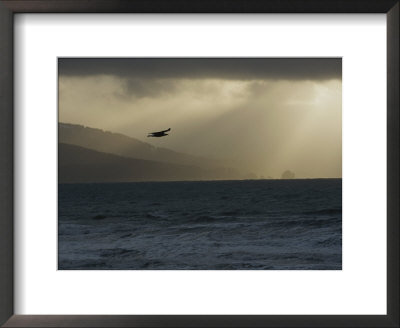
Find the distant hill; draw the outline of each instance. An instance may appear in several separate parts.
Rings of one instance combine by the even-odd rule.
[[[204,168],[212,168],[226,166],[220,161],[212,160],[177,152],[164,148],[155,147],[150,144],[122,134],[109,132],[94,128],[86,127],[79,125],[63,123],[59,123],[59,143],[71,144],[107,153],[119,155],[125,157],[180,164],[189,165],[193,165]]]
[[[59,143],[58,147],[59,179],[59,183],[78,183],[101,182],[123,182],[146,181],[167,181],[200,180],[229,179],[233,179],[236,173],[232,170],[226,169],[203,169],[195,166],[175,164],[124,157],[112,154],[97,151],[70,144]]]

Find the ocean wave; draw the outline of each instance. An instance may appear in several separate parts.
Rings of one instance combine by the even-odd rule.
[[[149,212],[145,214],[145,217],[149,219],[165,219],[169,217],[169,215],[165,213],[157,212]]]
[[[342,209],[340,208],[326,208],[328,209],[324,209],[312,211],[303,212],[303,214],[308,215],[333,215],[342,214]]]
[[[106,249],[101,251],[100,256],[100,257],[105,258],[103,257],[107,258],[111,257],[111,258],[119,256],[136,255],[140,254],[141,253],[140,251],[123,248],[116,248],[112,249]]]
[[[331,237],[324,240],[317,241],[315,242],[316,246],[330,247],[333,246],[341,245],[342,243],[342,238],[339,238],[335,236],[336,237]]]
[[[275,221],[265,224],[265,226],[271,226],[277,228],[288,228],[297,226],[302,227],[318,227],[336,225],[341,223],[341,218],[335,217],[333,218],[307,218],[290,220],[280,221]]]
[[[94,220],[102,220],[107,218],[107,217],[106,215],[98,214],[100,215],[96,215],[91,218]]]
[[[217,213],[220,215],[226,216],[233,215],[237,215],[241,213],[241,210],[227,210],[229,211],[224,211]]]
[[[208,223],[215,222],[219,219],[218,218],[214,216],[203,215],[201,216],[195,217],[190,220],[190,222],[195,223]]]
[[[341,269],[342,257],[342,205],[341,181],[322,180],[314,181],[260,181],[163,183],[145,186],[134,183],[66,186],[59,191],[58,242],[58,257],[59,269],[162,270],[268,270]]]

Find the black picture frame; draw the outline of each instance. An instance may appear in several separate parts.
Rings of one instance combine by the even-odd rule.
[[[14,0],[0,0],[0,324],[8,327],[204,327],[399,327],[399,130],[399,0],[204,0],[200,1],[180,0]],[[115,316],[101,315],[14,315],[13,279],[14,275],[13,264],[13,189],[14,178],[13,111],[13,16],[17,13],[384,13],[387,17],[387,315],[258,315],[252,316],[196,315],[192,316],[184,315],[119,315]]]

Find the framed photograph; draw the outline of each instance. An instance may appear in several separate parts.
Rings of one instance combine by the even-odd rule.
[[[342,239],[341,58],[194,58],[58,58],[59,87],[58,136],[58,270],[342,270]],[[284,94],[285,100],[278,99]]]
[[[1,89],[0,206],[0,323],[5,327],[95,326],[138,327],[147,326],[346,327],[398,327],[399,195],[399,56],[399,1],[309,1],[203,3],[115,1],[5,1],[0,1]]]

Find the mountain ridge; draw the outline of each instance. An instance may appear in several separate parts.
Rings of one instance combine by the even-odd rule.
[[[181,181],[204,180],[219,180],[230,179],[235,176],[235,172],[229,169],[205,169],[194,166],[161,162],[119,156],[114,154],[106,153],[70,144],[58,143],[58,175],[59,183],[79,183],[124,182],[155,181]]]
[[[99,129],[76,124],[64,123],[58,123],[58,135],[59,143],[71,144],[98,151],[117,155],[125,157],[129,157],[139,159],[152,160],[160,162],[199,166],[205,168],[213,168],[225,166],[222,161],[214,160],[187,154],[174,151],[167,148],[157,147],[135,138],[130,137],[120,133],[116,133]]]

